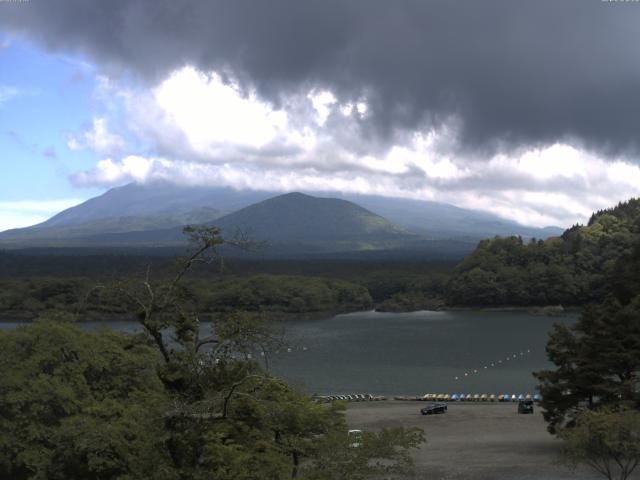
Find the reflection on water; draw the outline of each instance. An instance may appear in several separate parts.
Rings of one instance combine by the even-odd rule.
[[[272,354],[270,361],[272,371],[312,393],[324,394],[365,392],[378,394],[471,393],[525,393],[533,391],[536,383],[530,372],[549,367],[544,350],[549,330],[555,321],[572,322],[576,317],[549,318],[518,312],[428,312],[406,313],[358,312],[325,319],[288,321],[282,325],[291,349]],[[142,330],[135,322],[113,322],[106,324],[110,328],[131,333]],[[90,330],[104,327],[106,323],[88,322],[81,325]],[[15,328],[20,322],[0,323],[0,328]]]

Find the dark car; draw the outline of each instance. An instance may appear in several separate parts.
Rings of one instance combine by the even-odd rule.
[[[525,414],[532,413],[534,412],[533,401],[531,400],[520,400],[518,404],[518,413],[521,414]]]
[[[426,415],[445,413],[447,410],[447,405],[443,403],[434,403],[428,405],[424,407],[420,410],[421,414]]]

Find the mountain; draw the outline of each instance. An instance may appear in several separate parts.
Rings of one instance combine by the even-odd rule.
[[[409,236],[408,232],[396,226],[384,218],[360,206],[346,200],[331,198],[320,198],[295,192],[275,197],[247,207],[216,220],[214,224],[229,234],[237,230],[250,233],[253,237],[272,242],[285,243],[313,243],[330,241],[335,242],[348,241],[392,239]]]
[[[164,182],[148,184],[131,184],[111,189],[103,194],[61,212],[44,222],[30,227],[8,230],[0,233],[0,243],[23,243],[27,245],[39,245],[64,244],[64,240],[72,240],[76,243],[82,243],[81,239],[98,237],[102,235],[132,232],[144,232],[181,227],[187,224],[204,224],[231,212],[271,196],[270,192],[240,191],[229,188],[213,188],[192,186],[179,186]]]
[[[158,182],[149,184],[139,184],[133,183],[111,189],[105,193],[76,206],[63,211],[37,226],[39,228],[46,228],[81,224],[99,219],[134,218],[174,218],[179,219],[183,216],[197,216],[200,210],[204,215],[204,221],[221,216],[272,196],[270,192],[240,191],[229,188],[213,188],[194,186],[180,186],[165,182]]]
[[[416,236],[412,235],[383,218],[359,206],[345,200],[329,198],[319,198],[299,193],[291,193],[277,196],[241,209],[233,213],[205,223],[214,224],[221,229],[228,239],[240,233],[262,244],[263,253],[280,256],[290,254],[319,253],[393,248],[414,240]],[[89,234],[67,240],[68,244],[92,246],[178,246],[186,242],[181,225],[167,228],[118,232],[106,232],[99,234]],[[68,228],[75,232],[73,225]]]
[[[459,252],[469,252],[480,239],[497,235],[516,235],[541,238],[559,234],[561,229],[537,229],[524,226],[485,212],[463,209],[442,203],[329,192],[325,196],[341,198],[320,198],[299,193],[280,195],[273,192],[242,190],[228,188],[179,186],[164,182],[143,185],[131,184],[116,188],[60,213],[39,225],[0,232],[0,247],[62,246],[160,246],[181,244],[183,240],[181,229],[186,224],[217,224],[229,232],[237,230],[250,231],[253,235],[280,245],[294,244],[324,251],[332,241],[331,250],[365,250],[383,248],[439,249],[452,239],[459,243]]]
[[[464,238],[476,240],[497,236],[521,236],[525,238],[544,238],[560,235],[564,229],[557,227],[536,228],[523,225],[487,212],[460,208],[449,204],[438,202],[364,195],[345,194],[339,195],[334,194],[364,207],[390,220],[396,224],[411,232],[433,238],[441,239],[448,238]]]

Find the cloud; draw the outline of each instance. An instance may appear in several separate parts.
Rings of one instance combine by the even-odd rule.
[[[5,103],[10,100],[20,95],[20,90],[14,87],[4,85],[0,85],[0,107]]]
[[[56,200],[32,201],[0,201],[0,232],[8,229],[25,227],[40,223],[61,211],[76,205],[83,201],[79,199],[60,199]]]
[[[207,75],[188,67],[172,73],[169,78],[160,84],[154,91],[155,102],[177,129],[184,133],[188,141],[194,149],[203,150],[214,149],[222,144],[233,144],[251,149],[260,148],[275,140],[287,127],[288,119],[286,113],[281,110],[275,110],[260,101],[252,93],[245,99],[236,85],[223,83],[221,77],[215,73]]]
[[[454,119],[438,128],[425,127],[398,137],[397,142],[385,149],[359,149],[353,146],[361,121],[360,115],[343,115],[343,107],[330,92],[310,92],[288,98],[278,111],[263,103],[250,92],[243,93],[231,83],[225,84],[219,75],[199,73],[190,67],[175,72],[144,95],[119,89],[130,126],[148,144],[155,145],[154,155],[139,154],[102,159],[93,169],[75,174],[71,179],[79,186],[109,186],[131,181],[144,182],[159,180],[202,185],[225,185],[240,189],[279,191],[337,191],[442,201],[465,207],[487,210],[526,224],[567,226],[586,219],[591,212],[640,193],[640,167],[623,159],[606,159],[577,146],[561,143],[478,157],[456,151],[460,127]],[[225,120],[234,127],[226,130]]]
[[[125,146],[125,142],[123,138],[109,131],[106,118],[94,118],[92,122],[92,129],[83,132],[80,136],[70,135],[67,140],[67,147],[72,150],[90,149],[100,154],[108,154],[122,150]]]
[[[48,147],[47,147],[42,151],[42,155],[47,158],[54,159],[52,160],[57,160],[58,158],[55,148],[56,147],[50,146]]]
[[[152,177],[153,167],[156,162],[164,164],[162,160],[131,155],[114,162],[111,158],[104,159],[99,161],[94,169],[88,172],[80,172],[72,175],[72,181],[78,185],[87,186],[112,186],[116,184],[133,181],[144,182]]]
[[[311,90],[283,98],[279,108],[264,102],[254,92],[240,89],[234,78],[183,67],[149,89],[130,89],[113,82],[102,83],[103,98],[116,103],[107,109],[123,112],[130,130],[150,151],[103,158],[94,168],[71,176],[74,184],[84,186],[111,186],[132,181],[143,182],[162,180],[188,184],[226,185],[241,189],[280,191],[339,191],[442,201],[465,207],[487,210],[526,224],[568,226],[578,221],[585,221],[592,211],[640,194],[640,167],[624,158],[605,158],[578,145],[559,142],[538,146],[528,146],[488,155],[476,155],[458,148],[462,128],[457,118],[452,117],[436,128],[426,123],[420,128],[396,135],[392,144],[361,145],[363,115],[367,114],[363,97],[350,98],[351,111],[329,91]],[[109,95],[110,88],[119,95]]]
[[[382,0],[313,0],[301,3],[296,0],[276,0],[272,2],[214,1],[156,2],[152,0],[114,0],[107,11],[77,0],[61,0],[26,9],[5,9],[0,24],[7,31],[20,32],[56,51],[83,51],[112,76],[121,71],[133,72],[153,84],[187,63],[202,71],[228,72],[238,78],[240,88],[253,88],[261,98],[279,107],[283,98],[304,91],[330,91],[342,106],[355,97],[365,96],[367,115],[361,132],[393,142],[396,130],[414,130],[426,122],[435,127],[454,115],[461,123],[459,148],[472,151],[484,150],[489,156],[499,150],[572,141],[611,156],[638,154],[639,146],[636,127],[640,101],[636,88],[640,79],[640,64],[638,56],[640,10],[633,5],[581,0],[521,2],[498,0],[460,4],[442,1],[407,0],[399,3]]]
[[[96,63],[85,70],[100,74],[95,99],[103,113],[95,116],[91,129],[69,138],[68,147],[93,149],[101,159],[94,167],[71,176],[76,185],[112,186],[129,181],[163,180],[270,190],[345,191],[434,200],[488,210],[529,224],[566,226],[586,219],[591,211],[640,194],[638,115],[640,111],[640,59],[636,46],[640,41],[640,7],[574,0],[525,2],[498,0],[460,4],[442,1],[326,0],[257,2],[114,0],[107,11],[77,0],[61,0],[34,8],[8,10],[0,20],[0,27],[26,36],[54,52],[76,52]]]
[[[330,91],[324,90],[325,91],[318,92],[312,91],[307,96],[311,101],[316,112],[318,125],[323,126],[325,123],[331,111],[331,106],[337,103],[337,99]],[[343,114],[347,115],[351,113],[350,109],[347,113],[346,109]]]

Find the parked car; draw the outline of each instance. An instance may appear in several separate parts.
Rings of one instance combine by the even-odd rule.
[[[519,414],[524,414],[533,413],[534,409],[532,400],[520,400],[518,403],[518,410],[517,410]]]
[[[426,415],[444,413],[447,411],[447,405],[443,403],[434,403],[428,405],[424,407],[420,410],[421,414]]]

